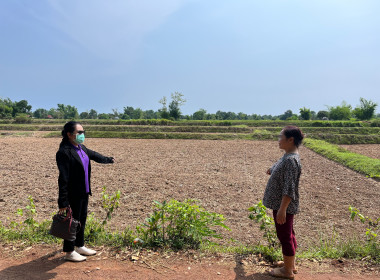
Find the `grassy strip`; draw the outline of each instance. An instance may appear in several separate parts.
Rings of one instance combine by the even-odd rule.
[[[174,121],[163,119],[137,120],[103,120],[98,119],[94,120],[78,120],[85,125],[150,125],[173,126],[232,126],[243,125],[251,127],[283,127],[287,125],[295,125],[301,127],[380,127],[380,120],[364,121],[313,121],[291,120],[282,121],[278,120],[274,121],[270,120],[202,120],[198,121],[192,120],[184,120]],[[67,120],[28,119],[32,124],[59,124],[63,126]],[[11,124],[16,122],[14,120],[1,119],[0,124]]]
[[[108,132],[90,131],[85,135],[90,138],[111,138],[134,139],[183,139],[206,140],[240,140],[273,140],[278,136],[270,133],[266,133],[265,131],[260,131],[250,134],[242,134],[220,133],[175,133],[153,132]],[[44,137],[60,137],[60,132],[51,132]]]
[[[321,133],[315,134],[311,133],[306,135],[308,136],[306,137],[321,140],[328,142],[332,144],[344,144],[348,145],[357,144],[380,144],[380,135],[369,135],[347,134],[337,134]]]
[[[309,138],[305,140],[304,145],[314,151],[349,168],[360,173],[365,175],[371,178],[380,178],[380,160],[378,159],[370,158],[366,156],[349,151],[343,148],[336,145],[325,142],[326,141],[311,139]]]
[[[302,249],[297,252],[297,259],[315,259],[319,260],[328,258],[335,259],[344,258],[360,260],[364,258],[375,263],[380,263],[380,244],[375,242],[368,243],[355,237],[349,240],[343,240],[338,236],[333,236],[328,238],[321,238],[318,243],[312,245],[308,245],[306,249]],[[92,215],[90,215],[86,226],[85,238],[85,242],[91,246],[105,246],[111,248],[115,251],[135,248],[139,246],[132,241],[136,238],[135,232],[127,228],[122,231],[109,231],[100,225],[102,224]],[[43,243],[52,244],[58,244],[62,241],[48,234],[51,222],[46,219],[39,224],[34,226],[23,226],[19,223],[10,227],[7,227],[0,224],[0,243],[6,244],[11,243],[16,245],[22,241],[23,246],[30,246]],[[267,246],[260,244],[248,245],[233,240],[230,244],[224,245],[212,243],[204,243],[200,248],[201,252],[212,254],[217,253],[242,255],[259,254],[268,260],[272,261],[281,259],[282,255],[280,249],[270,250]]]
[[[202,133],[252,133],[259,128],[255,127],[249,127],[244,125],[236,126],[159,126],[137,125],[86,125],[85,127],[86,131],[109,131],[132,132],[179,132]],[[307,134],[348,134],[371,135],[378,135],[380,139],[380,127],[306,127],[301,130]],[[61,125],[15,124],[9,124],[7,125],[0,125],[0,130],[13,130],[36,131],[61,131],[62,127]],[[279,134],[282,128],[283,127],[260,127],[261,130],[266,130],[266,131]]]
[[[183,139],[206,140],[276,140],[278,137],[278,131],[260,130],[258,129],[253,131],[253,133],[188,133],[166,132],[135,132],[101,131],[89,131],[86,133],[86,137],[91,138],[110,138],[133,139]],[[333,143],[340,144],[380,144],[380,137],[376,135],[352,135],[346,134],[342,135],[330,134],[309,134],[308,137],[310,138],[326,140]],[[50,132],[44,137],[61,137],[60,132]]]
[[[216,231],[222,228],[230,230],[224,223],[225,218],[221,214],[209,212],[192,200],[181,202],[174,200],[162,203],[154,201],[152,208],[153,212],[134,230],[127,227],[123,231],[117,230],[112,232],[108,230],[107,223],[112,217],[113,211],[119,207],[120,191],[110,194],[106,194],[106,187],[103,187],[102,198],[102,207],[107,213],[103,220],[99,219],[92,212],[88,216],[85,231],[85,242],[92,245],[106,246],[115,250],[131,249],[135,247],[143,247],[147,249],[199,249],[204,252],[215,253],[232,253],[237,255],[244,254],[260,254],[270,261],[278,260],[281,256],[280,247],[267,238],[268,231],[266,229],[263,236],[265,245],[261,243],[263,240],[258,240],[258,244],[248,245],[232,239],[222,245],[210,240],[210,238],[218,239],[224,237]],[[355,239],[349,240],[342,240],[338,234],[334,233],[331,237],[320,234],[319,244],[311,244],[306,247],[309,249],[298,251],[297,256],[303,258],[338,258],[343,257],[356,259],[364,257],[368,260],[380,263],[380,244],[376,234],[378,228],[377,224],[371,226],[373,221],[359,213],[357,209],[350,208],[352,221],[357,214],[361,221],[365,219],[373,230],[366,229],[366,240]],[[33,198],[29,195],[27,207],[17,209],[17,214],[26,220],[18,222],[8,219],[8,225],[4,226],[0,221],[0,243],[11,243],[16,244],[23,240],[21,247],[42,243],[56,243],[60,241],[48,233],[52,220],[44,220],[40,223],[35,219],[37,213]],[[254,208],[260,207],[259,211],[253,210],[257,215],[254,219],[261,223],[261,217],[268,218],[265,207],[258,204]],[[273,223],[260,224],[260,228],[270,226],[269,231],[274,232]]]

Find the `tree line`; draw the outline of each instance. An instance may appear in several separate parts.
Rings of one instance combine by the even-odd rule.
[[[335,106],[327,106],[326,110],[316,112],[306,107],[300,108],[298,114],[292,112],[292,110],[288,110],[280,115],[266,115],[250,114],[220,111],[220,110],[215,113],[208,113],[204,108],[199,110],[190,115],[183,115],[180,108],[186,103],[183,93],[177,92],[172,93],[170,103],[166,97],[160,99],[161,108],[156,111],[152,110],[144,110],[130,106],[124,107],[122,113],[116,109],[112,109],[112,113],[99,113],[93,109],[79,113],[75,106],[62,104],[57,104],[56,108],[47,109],[41,108],[32,111],[32,107],[27,100],[13,101],[8,98],[4,99],[0,98],[0,119],[23,118],[52,119],[122,119],[126,120],[131,119],[167,119],[178,120],[182,119],[187,120],[300,120],[348,120],[352,119],[363,120],[369,120],[373,118],[380,118],[380,114],[375,115],[376,109],[378,104],[370,100],[364,98],[360,98],[360,104],[354,108],[350,105],[343,101],[341,105]]]

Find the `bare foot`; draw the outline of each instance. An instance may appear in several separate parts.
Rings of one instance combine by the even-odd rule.
[[[289,279],[293,280],[295,276],[294,275],[293,273],[289,274],[286,271],[283,267],[279,268],[276,268],[269,272],[269,275],[273,276],[273,277],[285,279]]]
[[[282,261],[278,261],[273,263],[273,267],[284,267],[284,262]],[[298,269],[297,267],[293,267],[293,273],[296,274],[298,273]]]

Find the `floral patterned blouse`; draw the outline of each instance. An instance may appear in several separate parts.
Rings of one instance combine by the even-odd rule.
[[[292,199],[288,207],[286,212],[289,214],[297,214],[299,211],[299,193],[298,189],[299,185],[299,181],[301,173],[301,167],[300,158],[298,153],[289,153],[291,154],[286,154],[270,168],[271,174],[266,187],[263,200],[263,204],[268,208],[279,211],[283,195],[287,195]]]

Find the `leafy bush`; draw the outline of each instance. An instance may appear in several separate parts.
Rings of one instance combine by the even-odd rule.
[[[378,104],[371,101],[372,100],[367,100],[363,98],[360,98],[360,106],[356,107],[353,111],[353,113],[357,119],[362,120],[369,120],[374,117],[376,108]]]
[[[349,208],[351,220],[354,221],[357,216],[361,223],[366,225],[366,233],[365,231],[366,239],[366,246],[364,246],[367,256],[371,257],[375,262],[380,262],[380,241],[379,237],[380,229],[380,216],[375,220],[361,214],[357,208],[350,206]]]
[[[329,118],[333,120],[349,120],[351,117],[351,109],[352,109],[351,105],[347,104],[346,102],[342,102],[341,106],[332,107],[328,107],[329,111]]]
[[[229,228],[223,223],[225,219],[222,215],[208,212],[203,208],[195,203],[197,201],[188,199],[183,202],[172,200],[168,203],[164,202],[162,203],[155,201],[153,207],[153,213],[148,217],[144,223],[137,227],[137,232],[148,246],[168,246],[176,249],[191,248],[198,248],[204,242],[212,242],[207,238],[221,238],[221,236],[214,228],[219,226],[229,230]]]
[[[274,225],[275,224],[273,218],[269,216],[266,211],[267,208],[263,205],[261,199],[259,202],[248,209],[251,213],[249,214],[249,218],[259,224],[260,224],[260,229],[263,233],[263,236],[267,243],[268,244],[262,245],[262,251],[265,252],[265,257],[272,261],[278,259],[279,253],[279,242],[277,238],[276,231]]]
[[[31,119],[28,115],[24,114],[20,114],[16,116],[15,119],[15,123],[21,124],[30,123],[33,121]]]
[[[370,242],[379,242],[380,222],[380,217],[375,220],[372,219],[367,216],[362,215],[358,210],[358,209],[351,206],[349,208],[351,215],[351,220],[354,221],[356,216],[357,217],[358,217],[361,223],[366,224],[367,228],[366,229],[366,233],[367,241]]]
[[[108,234],[106,230],[105,226],[109,220],[111,220],[113,212],[119,207],[120,193],[119,189],[115,194],[111,195],[107,194],[105,185],[101,194],[102,198],[102,209],[106,211],[106,217],[101,221],[96,218],[92,212],[88,217],[85,229],[85,236],[88,241],[93,242],[100,239],[105,236],[107,240]]]
[[[40,223],[35,220],[37,213],[33,198],[30,196],[28,196],[28,202],[27,206],[23,209],[21,208],[17,209],[17,215],[25,218],[25,220],[21,222],[11,221],[8,227],[3,226],[0,222],[0,235],[1,239],[12,240],[23,240],[26,244],[36,242],[52,242],[55,238],[48,233],[51,223],[50,221],[43,221]]]

